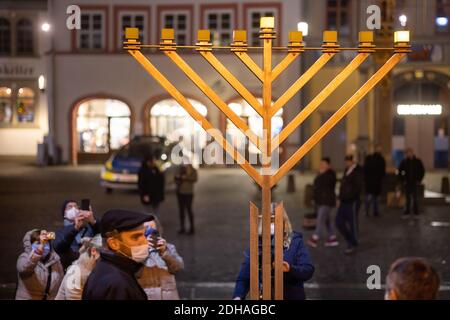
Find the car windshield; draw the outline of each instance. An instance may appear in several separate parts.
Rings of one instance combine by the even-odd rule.
[[[165,145],[163,141],[158,141],[154,139],[149,138],[147,139],[140,139],[137,141],[132,141],[128,144],[121,148],[117,154],[117,157],[123,159],[127,159],[131,158],[136,159],[143,159],[151,155],[156,159],[160,159],[162,154],[166,151],[167,147]]]

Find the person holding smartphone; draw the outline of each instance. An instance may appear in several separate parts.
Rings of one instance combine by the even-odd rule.
[[[146,229],[145,234],[149,244],[149,255],[144,264],[144,266],[137,275],[139,283],[146,293],[149,300],[179,300],[179,296],[176,285],[175,273],[184,268],[184,263],[182,258],[177,251],[175,245],[169,243],[161,236],[162,229],[158,219],[154,216],[153,220],[143,223]]]
[[[27,232],[23,238],[24,252],[18,258],[17,263],[18,281],[15,300],[50,300],[55,298],[64,275],[63,269],[58,256],[53,249],[50,241],[52,237],[46,230],[34,229]]]
[[[54,242],[54,248],[60,257],[61,258],[61,262],[65,270],[77,259],[79,258],[79,251],[82,245],[82,237],[93,237],[100,232],[99,222],[95,219],[89,199],[82,199],[82,208],[79,208],[77,202],[73,200],[68,200],[64,201],[61,212],[64,220],[64,226],[56,231],[56,238]]]

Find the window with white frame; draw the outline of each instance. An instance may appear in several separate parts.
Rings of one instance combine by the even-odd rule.
[[[179,45],[187,45],[190,41],[190,20],[191,18],[188,12],[180,12],[163,12],[163,28],[175,29],[175,42]]]
[[[250,33],[249,42],[248,40],[250,46],[259,46],[261,43],[259,38],[260,26],[260,19],[263,17],[275,17],[275,21],[277,21],[277,8],[253,8],[248,10],[247,15],[247,29]]]
[[[105,15],[103,11],[96,11],[94,12],[82,12],[81,17],[81,28],[78,32],[78,41],[77,45],[78,49],[83,50],[105,50]]]
[[[125,28],[133,27],[139,29],[139,38],[141,43],[149,42],[149,39],[147,39],[148,19],[147,15],[143,12],[134,12],[122,11],[119,15],[119,33],[120,37],[118,47],[121,48],[125,39]]]
[[[232,32],[236,27],[234,24],[234,11],[230,9],[226,9],[218,10],[206,10],[204,17],[203,16],[205,28],[210,30],[212,35],[212,41],[214,45],[221,45],[226,46],[230,44],[232,39]]]

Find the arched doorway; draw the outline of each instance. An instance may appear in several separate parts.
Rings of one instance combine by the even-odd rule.
[[[251,130],[259,137],[263,138],[263,122],[261,117],[244,99],[240,98],[239,99],[231,100],[228,104],[235,114],[245,121]],[[233,144],[233,146],[239,150],[244,150],[246,159],[250,159],[250,155],[261,154],[260,150],[252,143],[249,140],[229,119],[226,119],[222,114],[222,120],[224,124],[224,128],[227,141]],[[272,138],[279,134],[284,125],[283,118],[283,109],[280,109],[272,118],[271,122],[272,126]],[[262,104],[262,99],[258,97],[258,101]]]
[[[184,108],[179,105],[174,99],[169,98],[161,100],[150,106],[149,119],[150,134],[157,136],[164,137],[170,142],[181,142],[184,148],[192,152],[203,149],[207,142],[208,138],[207,134],[201,126],[186,112]],[[207,117],[208,110],[206,106],[200,102],[194,99],[188,98],[188,100],[202,116]]]
[[[448,86],[450,82],[450,77],[440,73],[432,71],[415,70],[398,75],[395,80],[394,103],[393,136],[393,159],[396,166],[404,156],[404,149],[407,147],[412,147],[427,169],[446,169],[449,165],[449,132],[450,116],[449,103],[450,103]]]
[[[90,98],[79,102],[74,109],[73,116],[73,122],[74,126],[72,131],[73,137],[73,163],[100,163],[106,161],[110,154],[128,142],[130,137],[131,122],[130,119],[131,114],[129,106],[121,100],[109,98]]]

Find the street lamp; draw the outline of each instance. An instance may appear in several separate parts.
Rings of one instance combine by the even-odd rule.
[[[38,86],[41,92],[44,92],[45,90],[46,82],[45,84],[45,79],[44,75],[40,75],[38,79]]]
[[[51,26],[48,22],[44,22],[41,26],[41,30],[45,32],[49,32],[51,28]]]
[[[399,16],[399,20],[402,27],[405,27],[407,22],[407,16],[403,14]]]
[[[297,25],[297,30],[301,32],[302,32],[303,37],[304,36],[308,36],[308,33],[309,27],[307,22],[299,22]]]

